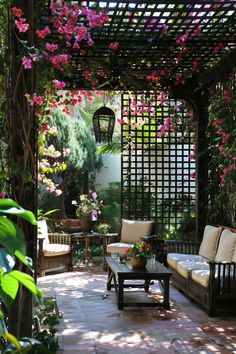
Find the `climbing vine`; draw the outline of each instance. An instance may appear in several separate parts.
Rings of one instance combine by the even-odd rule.
[[[208,187],[210,195],[209,217],[211,221],[225,223],[234,227],[236,226],[236,188],[235,184],[236,176],[236,92],[235,81],[236,77],[234,73],[216,86],[211,99],[211,103],[209,112],[210,116],[208,130],[210,162],[209,167],[209,183]]]

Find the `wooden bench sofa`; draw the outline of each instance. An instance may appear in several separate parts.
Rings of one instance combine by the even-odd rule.
[[[207,225],[205,228],[202,242],[199,246],[197,243],[185,241],[167,241],[167,260],[168,266],[173,273],[173,281],[177,288],[182,291],[204,308],[208,312],[209,316],[236,315],[236,230],[223,227],[218,227]]]

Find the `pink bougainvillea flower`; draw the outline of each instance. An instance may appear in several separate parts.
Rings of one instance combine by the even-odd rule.
[[[230,90],[226,90],[226,88],[223,92],[222,97],[225,101],[230,102],[232,99],[231,91]]]
[[[47,35],[51,34],[51,31],[47,25],[43,30],[36,30],[36,33],[39,38],[44,39]]]
[[[4,192],[0,192],[0,199],[6,198],[7,194]]]
[[[43,104],[44,100],[44,96],[40,96],[34,95],[33,98],[33,103],[40,106]]]
[[[80,47],[78,43],[76,42],[74,42],[73,47],[75,49],[79,49]]]
[[[213,121],[212,120],[212,124],[211,122],[212,126],[216,127],[220,127],[221,125],[224,121],[224,119],[222,118],[218,118],[220,119],[217,119]]]
[[[64,65],[68,64],[68,63],[70,56],[71,55],[65,54],[61,54],[60,56],[59,54],[59,59],[62,64]]]
[[[63,81],[55,80],[57,79],[53,80],[53,82],[57,89],[63,89],[65,87],[65,83]]]
[[[197,36],[201,34],[202,30],[201,26],[197,26],[194,31],[193,34],[193,36]]]
[[[22,59],[22,64],[25,70],[26,69],[31,69],[32,67],[32,61],[31,59],[24,56]]]
[[[120,118],[117,118],[117,122],[121,125],[122,125],[126,124],[124,120]]]
[[[111,42],[109,45],[109,49],[113,50],[114,51],[118,50],[119,46],[119,43],[117,42]]]
[[[15,20],[15,24],[19,31],[24,33],[25,32],[28,30],[29,26],[29,24],[25,23],[26,19],[24,18],[20,18],[20,20],[19,21]]]
[[[12,6],[11,12],[17,17],[21,17],[23,15],[23,11],[21,9],[14,6],[13,8]]]
[[[190,178],[195,179],[196,178],[196,174],[197,173],[193,172],[191,173],[190,174]]]
[[[57,50],[58,50],[58,44],[51,44],[47,42],[45,46],[46,46],[46,48],[49,52],[53,52]]]
[[[39,60],[39,58],[37,54],[30,54],[30,57],[33,62],[38,62]]]

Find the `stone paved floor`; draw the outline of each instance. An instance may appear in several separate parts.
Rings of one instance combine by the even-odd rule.
[[[63,314],[58,334],[61,349],[60,353],[77,354],[164,354],[181,353],[221,354],[236,353],[236,318],[211,318],[198,306],[191,302],[172,286],[170,290],[171,306],[170,310],[135,308],[127,308],[118,311],[114,291],[106,291],[106,273],[100,271],[96,268],[91,268],[64,274],[50,275],[38,279],[38,283],[46,296],[55,296],[59,309]],[[149,296],[154,298],[160,296],[159,285],[155,283],[152,287]],[[143,292],[137,292],[133,290],[126,294],[130,298],[148,296]],[[154,290],[156,295],[152,295]]]

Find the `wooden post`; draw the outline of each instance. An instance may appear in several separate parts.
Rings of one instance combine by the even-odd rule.
[[[36,172],[37,160],[36,144],[37,138],[37,130],[34,110],[27,102],[25,95],[27,93],[31,95],[35,92],[35,74],[34,69],[30,70],[23,70],[19,56],[22,45],[17,38],[18,34],[14,27],[14,19],[12,19],[9,28],[9,45],[11,57],[9,62],[10,76],[9,81],[8,104],[9,153],[13,166],[18,169],[17,172],[13,170],[10,176],[11,192],[11,197],[19,203],[23,207],[37,214],[37,176]],[[20,287],[18,294],[9,313],[9,331],[18,337],[28,336],[32,337],[32,295],[25,287]],[[27,255],[33,259],[35,265],[37,249],[36,227],[22,220],[18,220],[19,225],[24,233],[26,242]],[[29,46],[34,46],[35,1],[27,0],[23,8],[24,14],[30,27],[25,36]],[[30,274],[28,269],[24,266],[17,264],[16,267],[20,270]],[[22,1],[16,1],[15,6],[22,8]]]

